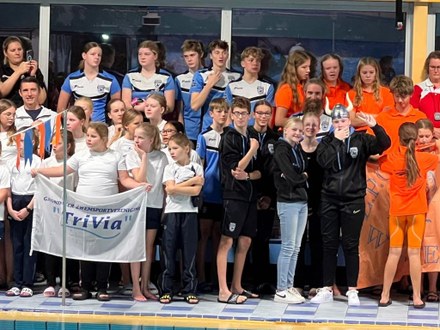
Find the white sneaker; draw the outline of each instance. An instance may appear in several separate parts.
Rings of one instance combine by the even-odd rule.
[[[300,297],[295,296],[288,291],[286,290],[282,290],[284,291],[276,291],[275,295],[274,296],[274,301],[276,302],[290,304],[299,304],[304,302],[304,300],[299,298]]]
[[[358,291],[354,289],[350,290],[349,289],[346,293],[347,298],[348,296],[348,305],[351,306],[358,306],[360,305],[360,301],[358,295]]]
[[[324,288],[317,289],[317,291],[316,296],[311,299],[310,302],[315,304],[319,304],[323,303],[332,302],[333,300],[333,291],[328,287],[322,287]]]
[[[296,288],[292,287],[287,290],[289,294],[293,296],[297,299],[302,302],[305,302],[305,298],[300,294]]]

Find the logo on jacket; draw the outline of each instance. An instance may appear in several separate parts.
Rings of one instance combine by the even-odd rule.
[[[236,228],[236,223],[230,223],[229,226],[229,230],[230,232],[234,232]]]
[[[161,80],[155,80],[154,83],[154,87],[157,88],[161,86],[162,82]]]
[[[97,91],[101,93],[104,93],[105,91],[105,86],[103,85],[98,85],[97,87]]]
[[[352,158],[356,158],[358,155],[358,148],[356,147],[350,147],[350,155]]]
[[[265,94],[264,93],[264,88],[261,86],[257,86],[257,93],[261,95]]]

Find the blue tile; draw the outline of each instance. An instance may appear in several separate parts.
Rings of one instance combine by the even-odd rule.
[[[437,320],[438,318],[438,316],[436,315],[422,315],[418,314],[418,315],[411,314],[406,318],[410,319],[414,319],[427,320]]]
[[[344,323],[347,324],[358,324],[361,322],[358,320],[344,320]]]
[[[439,327],[439,324],[437,323],[423,323],[422,326],[427,327]]]
[[[13,301],[11,300],[0,300],[0,304],[8,304],[9,303]]]
[[[140,313],[141,316],[156,316],[156,314],[151,312],[147,312],[143,313]]]
[[[90,311],[86,310],[84,311],[80,310],[79,312],[78,310],[78,314],[86,314],[84,315],[90,314],[94,314],[94,311]]]
[[[162,310],[177,311],[190,311],[195,307],[181,306],[164,306],[163,305]]]
[[[292,310],[287,310],[284,312],[284,316],[286,314],[292,314],[309,315],[315,315],[316,311],[308,311]]]
[[[53,322],[49,322],[48,321],[46,330],[77,330],[78,328],[78,324],[76,323],[71,323]]]
[[[110,330],[143,330],[141,325],[116,325],[110,324]]]
[[[232,316],[218,315],[218,319],[233,319],[233,317]]]
[[[108,303],[103,303],[101,306],[101,307],[106,308],[124,309],[127,309],[132,307],[132,305],[124,304]]]
[[[110,315],[111,313],[107,311],[95,311],[94,314],[97,315]]]
[[[206,314],[201,316],[203,317],[201,318],[205,318],[214,319],[219,317],[216,315],[212,315]]]
[[[362,305],[358,306],[349,306],[348,309],[378,309],[378,306],[376,305]]]
[[[5,330],[15,330],[15,328],[14,321],[12,321],[0,320],[0,329]]]
[[[405,326],[408,324],[405,322],[391,322],[391,325],[396,325]]]
[[[360,320],[360,324],[362,324],[375,325],[376,323],[377,322],[371,321]]]
[[[244,320],[249,321],[249,317],[241,316],[234,316],[234,320]]]
[[[376,323],[374,324],[379,325],[391,325],[391,322],[389,321],[376,321]]]
[[[46,330],[46,323],[44,322],[24,321],[17,321],[19,320],[15,321],[15,330]]]
[[[83,324],[79,323],[78,326],[78,330],[109,330],[109,325],[107,324],[89,324],[85,323]]]
[[[247,313],[251,314],[255,311],[252,309],[242,309],[228,308],[224,308],[222,312],[223,313]]]
[[[423,324],[422,323],[414,322],[409,322],[408,321],[407,326],[423,326]]]
[[[61,301],[45,301],[41,303],[40,306],[63,306]],[[70,302],[66,302],[65,306],[69,306],[73,304]]]
[[[372,314],[362,313],[346,313],[345,317],[367,317],[371,318],[372,317],[376,317],[377,315],[376,313]]]

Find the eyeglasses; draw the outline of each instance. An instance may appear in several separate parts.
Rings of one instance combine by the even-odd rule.
[[[429,66],[429,69],[436,71],[434,70],[440,70],[440,66]]]
[[[248,116],[250,114],[247,112],[240,112],[236,111],[231,113],[233,114],[233,115],[239,118]]]
[[[177,131],[173,129],[164,129],[163,131],[162,129],[162,134],[176,133]]]
[[[262,112],[256,111],[255,114],[260,116],[264,116],[268,117],[271,116],[272,113],[270,112]]]

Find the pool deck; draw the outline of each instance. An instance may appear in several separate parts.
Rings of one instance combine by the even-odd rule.
[[[39,328],[19,327],[10,325],[13,320],[22,322],[44,320],[49,321],[78,323],[78,327],[71,328],[80,330],[93,329],[123,329],[114,324],[134,324],[133,329],[149,329],[141,326],[162,321],[173,329],[174,320],[191,322],[190,328],[204,327],[209,328],[214,324],[232,324],[231,328],[238,329],[249,328],[290,328],[294,325],[297,330],[299,325],[318,324],[330,326],[349,325],[353,328],[361,329],[372,328],[391,328],[395,326],[440,327],[439,303],[428,303],[424,309],[415,309],[411,306],[407,295],[393,295],[393,304],[385,308],[377,308],[377,297],[364,294],[360,295],[361,305],[357,307],[348,307],[346,296],[336,297],[333,302],[320,305],[312,304],[308,301],[304,304],[290,305],[272,302],[272,296],[265,296],[261,299],[249,299],[246,303],[239,305],[229,305],[217,302],[217,295],[200,295],[201,301],[196,305],[190,305],[177,297],[171,304],[164,305],[154,301],[138,302],[122,297],[106,302],[100,302],[95,299],[90,299],[83,301],[77,301],[67,298],[63,307],[61,298],[48,298],[39,293],[30,298],[6,297],[2,291],[0,297],[0,330],[31,329],[41,329]],[[77,322],[90,322],[102,324],[104,328],[89,328],[87,324],[80,324]],[[71,329],[66,327],[53,329]]]

